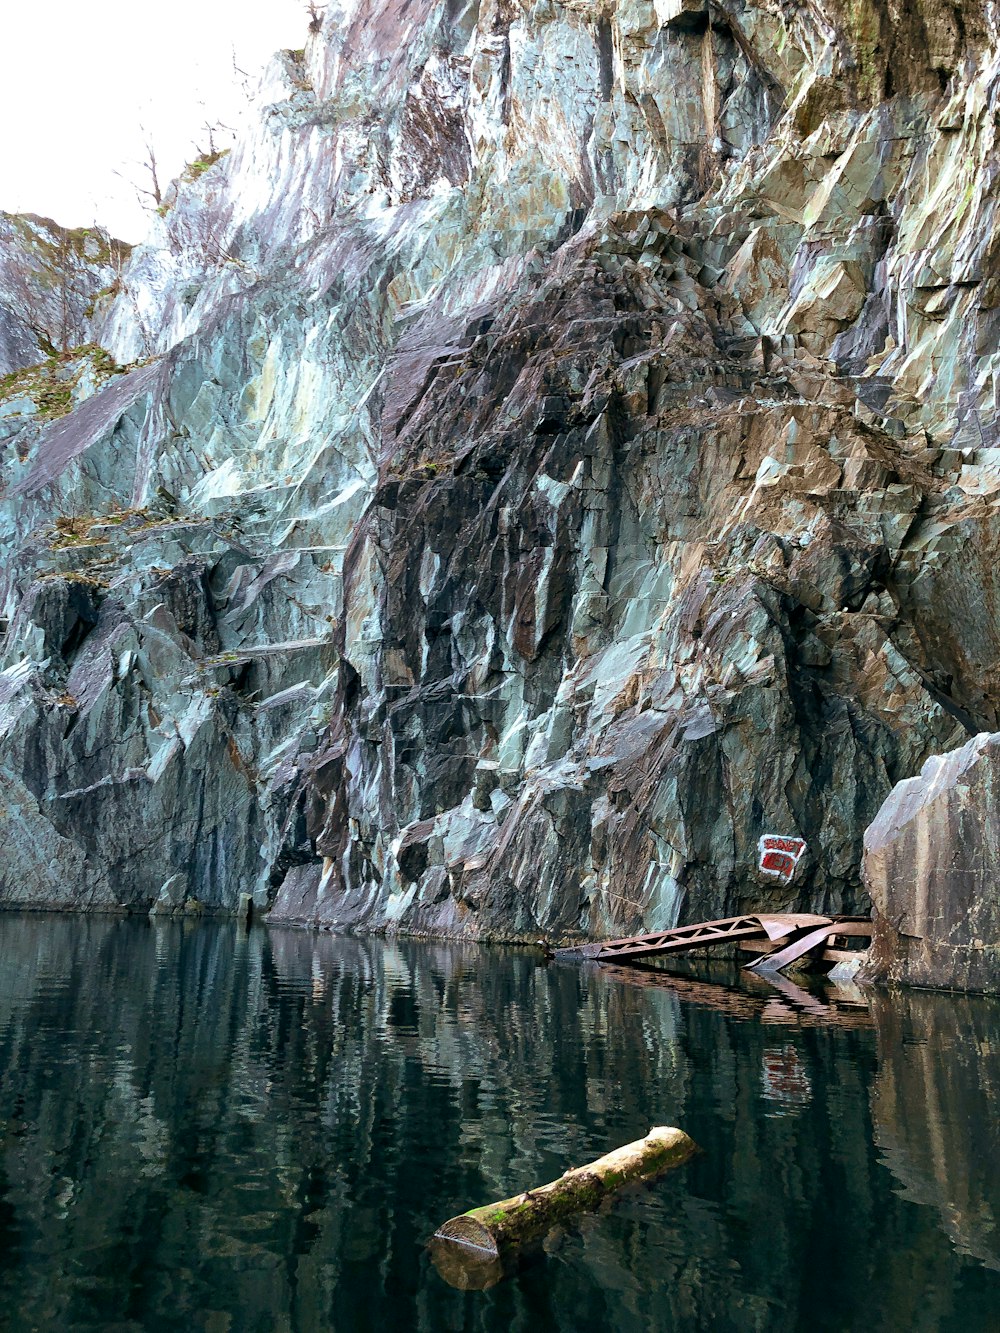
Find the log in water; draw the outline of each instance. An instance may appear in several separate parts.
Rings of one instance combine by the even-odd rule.
[[[578,1214],[595,1209],[608,1196],[631,1182],[650,1180],[687,1160],[698,1148],[691,1138],[677,1127],[653,1127],[645,1138],[625,1145],[587,1165],[569,1170],[558,1180],[498,1202],[479,1207],[448,1220],[433,1235],[432,1248],[435,1264],[448,1281],[464,1287],[487,1285],[501,1277],[504,1263],[523,1247],[544,1237],[555,1226]]]

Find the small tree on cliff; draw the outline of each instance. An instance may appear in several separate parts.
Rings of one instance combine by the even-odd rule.
[[[138,178],[133,177],[131,173],[116,172],[115,174],[130,184],[143,208],[153,212],[160,208],[163,201],[156,150],[151,137],[144,128],[140,127],[143,137],[144,156],[142,161],[134,163],[139,173]]]
[[[304,7],[305,8],[309,19],[308,30],[311,34],[316,34],[321,30],[325,11],[325,5],[319,5],[313,0],[306,0]]]
[[[158,208],[162,203],[162,193],[158,173],[158,167],[156,153],[151,138],[147,135],[145,139],[145,157],[141,165],[146,185],[136,185],[136,189],[139,196],[151,199],[151,207]]]

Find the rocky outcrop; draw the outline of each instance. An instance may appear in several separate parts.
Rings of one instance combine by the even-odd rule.
[[[998,527],[994,145],[1000,54],[991,6],[773,3],[446,4],[357,0],[331,9],[306,50],[277,58],[231,154],[179,186],[127,268],[100,334],[112,360],[101,383],[83,382],[65,419],[7,406],[0,539],[5,547],[0,779],[23,829],[0,884],[4,901],[232,907],[243,892],[281,919],[317,924],[510,937],[617,932],[757,909],[861,909],[862,834],[895,783],[975,732],[997,728],[1000,613],[992,578]],[[789,886],[755,873],[760,834],[802,835],[810,846]]]
[[[982,733],[957,750],[928,760],[919,775],[897,784],[865,835],[864,878],[873,902],[875,927],[867,972],[870,979],[962,990],[1000,990],[1000,734]]]
[[[119,278],[131,249],[99,227],[67,229],[44,217],[0,213],[0,378],[34,364],[49,356],[92,342],[96,326],[119,287]]]

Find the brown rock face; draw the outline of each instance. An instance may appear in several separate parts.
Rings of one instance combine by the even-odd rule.
[[[984,732],[953,752],[928,760],[918,776],[897,784],[865,835],[864,877],[874,905],[876,927],[867,971],[869,979],[965,990],[1000,990],[1000,734]]]
[[[580,238],[533,299],[470,331],[449,357],[448,374],[409,384],[410,410],[382,426],[398,447],[345,560],[345,604],[370,606],[376,552],[375,654],[349,619],[339,648],[347,669],[338,710],[346,723],[318,786],[328,792],[328,815],[317,839],[331,870],[323,910],[337,922],[381,922],[388,903],[369,888],[387,874],[408,928],[491,933],[619,929],[671,919],[722,916],[765,904],[851,911],[865,904],[856,879],[862,828],[895,779],[964,733],[955,704],[939,699],[895,644],[917,642],[894,564],[921,505],[936,506],[942,486],[926,443],[898,440],[862,410],[855,387],[799,353],[785,357],[744,331],[737,301],[703,276],[712,241],[665,213],[623,216],[607,239]],[[812,850],[791,887],[756,877],[756,841],[765,832],[802,833]],[[386,865],[380,849],[390,828],[399,841]],[[397,365],[391,394],[402,394],[404,368]]]

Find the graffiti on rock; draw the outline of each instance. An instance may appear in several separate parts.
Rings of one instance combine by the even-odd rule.
[[[793,878],[796,866],[804,853],[807,845],[803,838],[766,834],[759,839],[759,868],[762,873],[789,881]]]

